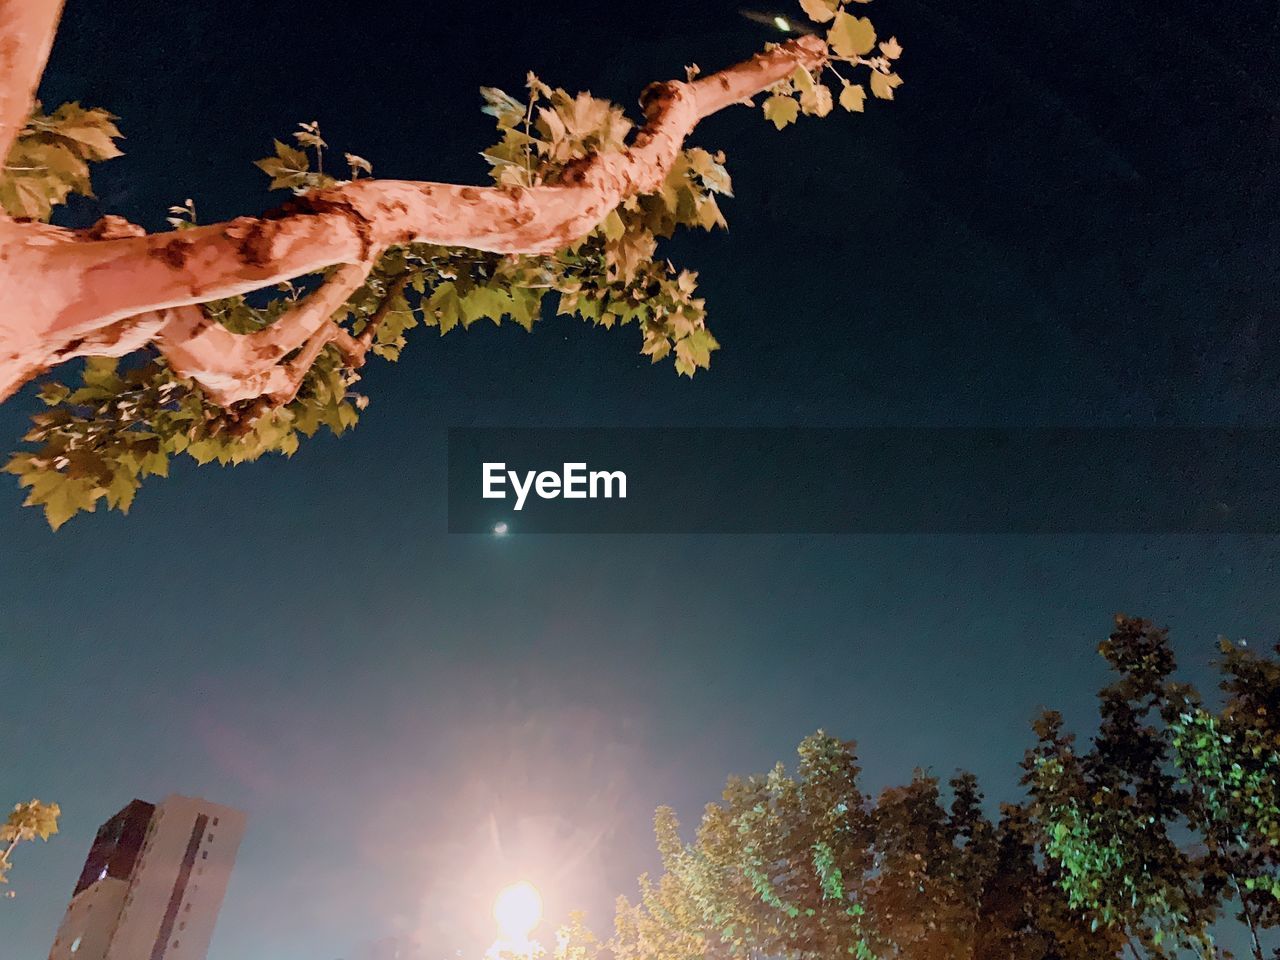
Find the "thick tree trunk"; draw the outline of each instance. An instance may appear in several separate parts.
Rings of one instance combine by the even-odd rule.
[[[481,187],[423,182],[363,180],[305,196],[270,214],[151,236],[128,230],[78,234],[39,224],[0,219],[0,401],[42,371],[70,357],[91,352],[118,356],[154,342],[178,373],[197,379],[222,404],[265,394],[287,394],[296,373],[279,362],[298,347],[343,336],[330,317],[361,284],[369,266],[386,247],[413,241],[507,253],[535,254],[558,250],[587,235],[625,198],[657,190],[699,119],[760,93],[801,67],[816,68],[827,57],[826,43],[813,36],[788,42],[724,71],[696,81],[659,84],[647,91],[647,122],[626,150],[594,156],[576,168],[568,182],[536,187]],[[60,4],[49,0],[0,0],[0,144],[6,153],[25,118],[56,27]],[[206,320],[192,305],[245,292],[341,264],[328,282],[265,331],[237,336]]]

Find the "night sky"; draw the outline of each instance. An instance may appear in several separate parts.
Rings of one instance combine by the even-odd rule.
[[[400,365],[372,364],[363,385],[374,401],[353,435],[309,441],[295,457],[224,470],[187,464],[143,489],[131,515],[84,515],[53,535],[11,482],[0,486],[0,707],[6,804],[35,795],[63,803],[63,831],[51,844],[21,848],[0,920],[6,960],[44,957],[97,824],[131,799],[189,792],[246,809],[251,819],[209,960],[355,960],[371,940],[416,931],[442,956],[484,948],[492,892],[522,875],[541,886],[553,919],[580,905],[606,930],[612,898],[655,864],[649,816],[669,802],[691,823],[730,773],[765,770],[816,727],[859,740],[871,789],[907,780],[914,768],[975,770],[993,800],[1012,796],[1035,709],[1052,704],[1086,732],[1105,669],[1093,649],[1119,610],[1171,625],[1187,676],[1205,683],[1217,634],[1272,641],[1280,630],[1275,540],[1243,537],[464,537],[445,534],[445,429],[470,425],[1275,425],[1280,417],[1280,134],[1277,5],[1250,0],[1063,0],[1050,4],[876,0],[869,13],[907,48],[898,102],[778,132],[744,109],[700,126],[693,142],[727,151],[738,198],[725,205],[732,232],[679,239],[668,253],[700,274],[722,350],[693,383],[639,356],[635,330],[599,331],[560,317],[526,332],[483,325],[442,338],[418,329]],[[518,88],[530,67],[550,82],[631,103],[646,82],[744,58],[769,38],[728,0],[350,5],[232,0],[194,4],[69,1],[41,97],[106,106],[121,116],[127,154],[96,173],[97,199],[62,212],[63,223],[82,225],[109,211],[160,229],[168,205],[192,196],[206,222],[277,204],[251,163],[300,120],[319,119],[332,146],[370,158],[380,176],[481,182],[491,123],[477,110],[480,84]],[[15,443],[35,403],[30,389],[0,409],[0,435]]]

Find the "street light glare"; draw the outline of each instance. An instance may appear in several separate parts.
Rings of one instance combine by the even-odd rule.
[[[782,16],[775,16],[774,23],[781,32],[788,33],[791,31],[791,26],[789,20]]]
[[[522,943],[528,940],[529,935],[542,919],[542,901],[538,889],[525,880],[503,888],[498,894],[493,907],[493,915],[504,939],[514,943]]]

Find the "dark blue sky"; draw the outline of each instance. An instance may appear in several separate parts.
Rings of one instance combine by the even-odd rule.
[[[712,119],[695,140],[728,152],[739,198],[726,205],[732,232],[676,242],[671,255],[700,272],[722,352],[692,384],[638,357],[635,331],[598,332],[568,321],[415,337],[400,366],[375,365],[365,381],[374,402],[354,435],[308,442],[294,459],[228,469],[183,467],[142,491],[132,516],[82,516],[54,536],[12,487],[0,509],[0,716],[10,801],[34,794],[63,802],[64,833],[18,856],[15,900],[0,902],[0,933],[15,958],[43,957],[96,825],[128,800],[187,791],[248,809],[252,819],[210,959],[337,960],[377,936],[418,929],[446,950],[483,941],[489,896],[520,873],[541,885],[553,914],[585,904],[604,926],[610,899],[654,863],[648,816],[664,801],[692,820],[729,773],[766,769],[818,725],[860,740],[872,788],[907,779],[914,767],[975,769],[993,797],[1010,796],[1036,707],[1058,705],[1083,729],[1105,672],[1092,650],[1118,609],[1170,623],[1190,676],[1203,679],[1217,633],[1271,640],[1280,630],[1273,539],[1174,537],[632,537],[485,539],[444,534],[444,429],[465,424],[1275,424],[1279,407],[1276,22],[1274,4],[1068,0],[1047,6],[878,0],[870,12],[906,45],[905,86],[892,106],[778,132],[744,110]],[[764,38],[726,2],[348,5],[230,0],[197,5],[71,0],[42,96],[105,105],[121,115],[128,155],[101,168],[98,201],[67,212],[80,223],[108,211],[159,228],[167,205],[192,196],[207,221],[273,204],[251,162],[298,120],[319,119],[332,145],[368,156],[381,176],[480,180],[490,126],[476,108],[480,83],[518,87],[526,70],[630,104],[647,81],[747,56]],[[0,435],[17,439],[33,403],[29,392],[0,409]]]

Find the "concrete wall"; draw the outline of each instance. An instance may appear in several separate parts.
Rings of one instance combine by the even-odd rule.
[[[244,813],[199,799],[170,796],[158,806],[133,877],[120,919],[105,960],[204,960],[245,826]]]
[[[48,960],[204,960],[247,821],[245,813],[203,800],[172,795],[157,806],[148,825],[141,850],[128,880],[103,875],[71,899]]]
[[[107,877],[95,882],[72,899],[59,928],[48,960],[104,960],[129,886],[126,880]]]

